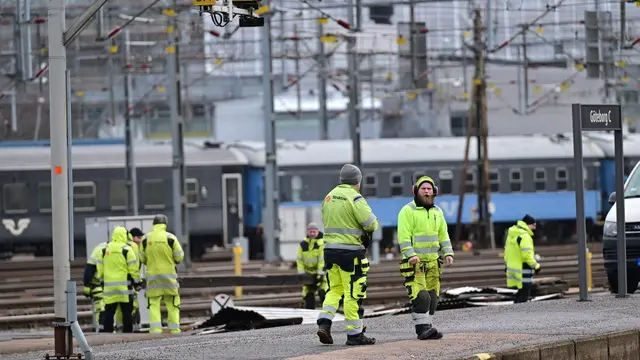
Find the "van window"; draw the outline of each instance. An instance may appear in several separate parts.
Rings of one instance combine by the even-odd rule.
[[[640,197],[640,171],[634,171],[628,180],[624,192],[624,196],[625,198],[630,197]]]

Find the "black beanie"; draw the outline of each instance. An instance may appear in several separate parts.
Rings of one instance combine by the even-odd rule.
[[[145,236],[144,235],[144,233],[138,228],[133,228],[128,232],[132,235],[130,236],[139,237]]]
[[[536,223],[536,220],[531,216],[527,214],[522,219],[522,221],[526,223],[527,225],[531,225]]]

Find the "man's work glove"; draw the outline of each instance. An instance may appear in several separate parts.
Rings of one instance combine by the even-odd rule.
[[[362,243],[365,248],[366,249],[368,249],[370,247],[372,239],[372,233],[370,232],[368,232],[366,233],[360,237]]]
[[[541,267],[539,263],[535,269],[534,268],[534,273],[537,274],[540,272],[541,268]]]
[[[86,298],[91,299],[91,287],[85,286],[83,288],[83,294]]]
[[[322,283],[324,276],[324,275],[319,274],[317,275],[316,276],[316,284],[318,287]]]

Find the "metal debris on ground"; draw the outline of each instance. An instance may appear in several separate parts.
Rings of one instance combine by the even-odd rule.
[[[234,306],[233,300],[228,295],[218,294],[212,302],[211,309],[211,317],[204,321],[193,324],[193,330],[200,330],[195,334],[204,335],[230,331],[237,331],[282,326],[305,324],[315,324],[321,310],[269,307],[252,307]],[[480,306],[497,306],[513,304],[517,290],[497,287],[460,287],[443,290],[438,303],[438,310],[448,310]],[[532,301],[541,301],[562,297],[569,288],[567,283],[557,278],[543,278],[535,280],[532,289]],[[407,313],[411,311],[411,307],[408,302],[404,304],[394,304],[366,309],[363,318],[369,318],[390,315],[398,315]],[[333,321],[345,321],[340,308]]]

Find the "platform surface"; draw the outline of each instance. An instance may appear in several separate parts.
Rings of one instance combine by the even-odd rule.
[[[120,339],[117,344],[96,345],[107,343],[92,336],[94,359],[107,359],[281,359],[292,358],[298,360],[335,359],[456,359],[473,354],[503,350],[516,347],[615,331],[640,328],[640,293],[624,299],[616,299],[612,294],[593,294],[590,302],[578,302],[575,297],[565,299],[533,303],[443,311],[435,315],[435,326],[445,334],[443,339],[435,341],[417,341],[409,315],[387,316],[365,320],[368,326],[367,333],[377,339],[377,344],[372,346],[350,347],[343,345],[346,338],[342,323],[336,323],[333,330],[335,345],[323,345],[318,342],[314,325],[303,325],[239,332],[234,332],[206,335],[184,335],[147,341],[149,335],[137,337],[140,341],[122,342],[123,336],[111,335]],[[45,351],[8,355],[6,350],[2,358],[7,360],[42,359]],[[9,343],[0,343],[0,349]]]

